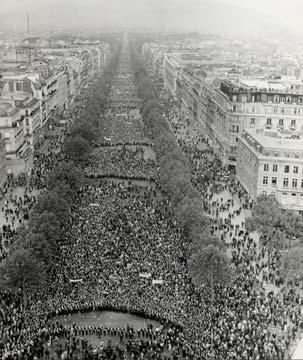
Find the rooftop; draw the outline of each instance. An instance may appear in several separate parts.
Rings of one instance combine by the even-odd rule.
[[[34,97],[30,98],[28,97],[22,101],[19,101],[21,100],[15,102],[17,107],[20,108],[30,108],[34,105],[39,101],[37,98]]]
[[[23,80],[28,79],[32,81],[36,81],[39,79],[39,75],[38,73],[34,73],[26,72],[23,71],[19,73],[9,74],[4,74],[3,77],[6,80]]]
[[[40,90],[41,88],[41,84],[37,82],[33,82],[34,89],[36,90]]]
[[[241,79],[240,84],[250,88],[264,89],[271,90],[269,89],[276,90],[285,91],[290,87],[285,83],[279,82],[262,79]]]
[[[281,132],[272,132],[261,129],[248,129],[244,131],[244,137],[248,139],[252,143],[258,147],[258,145],[266,149],[275,149],[291,151],[298,151],[303,152],[303,133],[297,133],[292,135],[288,132],[283,133]]]
[[[172,64],[176,67],[178,67],[176,66],[182,67],[186,65],[210,65],[214,63],[213,59],[207,56],[202,55],[198,53],[185,53],[179,52],[181,53],[169,53],[168,52],[167,57]]]
[[[270,93],[286,93],[293,94],[302,93],[303,84],[303,80],[299,80],[294,78],[290,76],[266,77],[247,77],[241,76],[239,80],[226,80],[225,84],[234,91],[260,91]]]
[[[0,102],[0,117],[6,117],[11,116],[17,112],[18,110],[11,104],[6,102],[2,102],[1,104]]]
[[[303,81],[293,81],[289,79],[271,79],[245,78],[241,78],[238,80],[234,80],[226,79],[222,80],[220,89],[230,98],[234,95],[244,94],[249,95],[259,95],[263,94],[267,95],[265,99],[260,98],[254,101],[260,101],[264,102],[271,101],[276,101],[276,99],[272,97],[277,95],[277,102],[285,102],[285,101],[285,97],[290,96],[290,97],[286,102],[289,103],[296,100],[298,97],[303,95]]]

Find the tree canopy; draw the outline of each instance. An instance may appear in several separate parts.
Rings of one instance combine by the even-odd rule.
[[[4,286],[8,286],[10,288],[19,288],[23,290],[26,286],[27,289],[35,288],[39,287],[43,285],[46,279],[45,267],[43,261],[38,261],[35,255],[31,249],[27,249],[20,247],[10,254],[6,260],[1,264],[0,269],[1,274],[0,277],[2,281]]]
[[[47,213],[51,213],[55,214],[59,223],[63,224],[68,221],[70,212],[70,208],[66,200],[61,197],[57,192],[53,191],[49,191],[39,196],[39,199],[34,207],[32,211],[32,216],[34,217],[39,216],[46,212]]]
[[[232,278],[233,272],[229,261],[225,252],[218,247],[213,244],[210,244],[206,246],[201,248],[197,251],[193,253],[190,259],[189,266],[190,272],[192,277],[195,284],[200,285],[207,285],[213,287],[215,283],[224,284],[228,284]]]
[[[65,194],[68,198],[64,197],[66,201],[71,197],[71,199],[84,183],[84,177],[82,172],[77,168],[73,162],[68,162],[64,161],[59,164],[49,175],[47,181],[47,190],[56,190],[60,195],[60,196]]]
[[[64,152],[69,158],[75,162],[79,162],[83,161],[87,159],[92,149],[92,147],[88,140],[78,135],[76,135],[76,136],[69,139],[68,139],[66,143],[65,142]]]
[[[266,237],[268,241],[272,242],[272,245],[279,247],[285,247],[293,238],[303,240],[303,220],[301,216],[294,211],[288,210],[284,212],[280,204],[274,196],[270,196],[263,195],[258,197],[252,211],[251,217],[246,220],[246,228],[250,231],[257,231]]]
[[[303,264],[302,260],[303,256],[303,247],[301,246],[297,246],[299,247],[294,247],[282,252],[281,261],[281,269],[282,277],[286,280],[292,280],[296,278],[301,279],[303,279]]]
[[[95,141],[98,137],[98,128],[91,123],[86,121],[80,121],[75,124],[71,131],[71,136],[74,137],[79,136],[85,139],[90,142]]]

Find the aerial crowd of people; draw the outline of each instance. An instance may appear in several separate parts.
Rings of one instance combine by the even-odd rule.
[[[235,270],[232,286],[216,283],[213,302],[208,287],[194,285],[189,272],[187,255],[188,241],[179,225],[174,219],[172,206],[160,189],[147,182],[144,187],[132,183],[132,177],[156,177],[157,165],[155,160],[145,158],[142,144],[149,140],[139,114],[133,106],[139,103],[130,66],[127,46],[121,52],[120,63],[107,105],[109,113],[101,118],[100,128],[105,140],[110,146],[96,147],[84,171],[88,175],[79,193],[69,223],[64,232],[58,262],[54,266],[53,278],[44,292],[27,294],[26,300],[21,292],[0,290],[0,356],[4,359],[176,359],[257,360],[283,360],[287,358],[289,348],[299,330],[303,328],[302,311],[302,300],[299,295],[300,283],[287,287],[279,271],[279,253],[274,249],[268,248],[266,239],[248,233],[245,228],[245,214],[251,210],[253,203],[228,169],[224,167],[198,131],[187,132],[188,125],[171,100],[165,101],[166,116],[181,148],[191,163],[193,185],[199,190],[210,221],[212,232],[225,246]],[[27,186],[24,198],[8,198],[16,208],[8,219],[11,230],[28,213],[36,200],[37,193],[45,188],[47,175],[63,157],[60,150],[63,139],[59,136],[51,142],[47,153],[37,153],[29,181],[22,177],[10,186]],[[162,326],[158,329],[149,328],[136,331],[130,325],[126,330],[97,327],[66,326],[51,320],[58,315],[100,309],[128,312],[159,321]],[[112,343],[95,348],[89,344],[89,337],[101,335],[114,339]],[[114,182],[103,177],[104,174],[129,178]],[[124,146],[137,143],[130,150]],[[10,216],[4,206],[3,213]],[[118,91],[121,87],[126,91],[122,93]],[[11,194],[8,186],[5,194]]]
[[[88,176],[113,177],[140,178],[152,179],[155,178],[155,161],[151,158],[144,158],[144,147],[136,146],[132,148],[126,148],[125,146],[121,146],[121,148],[113,147],[97,147],[89,159],[89,163],[85,171]]]

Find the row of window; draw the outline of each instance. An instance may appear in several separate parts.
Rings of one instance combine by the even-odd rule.
[[[278,165],[276,164],[275,163],[272,167],[272,171],[275,172],[279,171],[278,170]],[[267,164],[264,164],[264,171],[269,171],[269,164],[265,163]]]
[[[292,179],[291,184],[293,186],[290,186],[294,189],[298,188],[298,179]],[[288,178],[284,178],[283,181],[283,186],[284,188],[288,188],[290,182]],[[271,186],[275,187],[276,185],[277,187],[277,177],[272,177],[271,180]],[[269,183],[269,178],[268,176],[264,176],[263,179],[263,185],[268,185]],[[303,189],[303,178],[301,181],[301,189]]]
[[[292,115],[296,115],[296,116],[301,114],[302,110],[301,108],[297,107],[286,108],[282,107],[279,108],[278,106],[273,107],[273,108],[269,106],[261,108],[259,107],[257,108],[254,106],[250,108],[248,108],[248,113],[252,113],[253,114],[257,113],[262,114],[279,114]],[[233,112],[236,112],[237,108],[235,104],[233,107]]]
[[[290,193],[284,192],[282,193],[283,197],[289,196],[289,195],[294,198],[297,196],[297,193]],[[267,196],[268,194],[267,191],[262,191],[262,195]],[[274,196],[275,196],[275,192],[272,192],[268,195]],[[302,210],[298,212],[300,213],[298,214],[303,215],[303,211]],[[300,195],[302,199],[303,195],[303,194]],[[283,209],[282,210],[283,212]]]
[[[296,153],[297,154],[291,153],[287,153],[271,152],[267,151],[263,154],[268,157],[271,156],[277,157],[294,158],[298,159],[300,158],[300,154]]]
[[[291,121],[290,126],[292,127],[296,127],[297,125],[296,119],[291,119]],[[278,122],[278,126],[283,127],[284,125],[284,119],[282,118],[280,118]],[[266,121],[266,125],[271,126],[272,126],[272,118],[267,118]],[[255,118],[251,118],[250,121],[250,125],[255,125],[256,118],[255,120]]]
[[[292,169],[293,169],[293,173],[298,174],[299,172],[299,166],[294,165]],[[290,171],[290,165],[284,165],[284,173],[289,173]],[[278,170],[278,166],[277,164],[273,164],[272,166],[272,170],[273,172],[277,172]],[[264,166],[264,171],[269,171],[269,164],[265,163]]]
[[[296,119],[291,119],[291,123],[290,126],[292,127],[296,127]],[[270,125],[271,127],[272,123],[272,118],[267,118],[266,123],[266,125]],[[281,118],[279,120],[279,126],[284,126],[284,120],[285,119]]]
[[[290,171],[290,167],[289,165],[285,165],[284,168],[284,173],[289,173]],[[296,173],[297,175],[299,168],[298,166],[297,166],[293,166],[293,173]]]

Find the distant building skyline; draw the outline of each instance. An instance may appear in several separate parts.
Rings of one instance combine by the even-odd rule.
[[[58,29],[75,30],[113,27],[142,28],[157,29],[163,31],[194,31],[224,35],[252,36],[264,34],[289,35],[303,35],[303,25],[300,16],[303,10],[303,3],[298,0],[290,0],[286,3],[282,3],[272,0],[261,1],[257,0],[251,3],[238,0],[115,0],[108,1],[104,0],[47,0],[40,1],[35,0],[12,0],[1,5],[0,24],[0,31],[21,32],[27,32],[26,11],[30,12],[31,31],[42,31]]]

